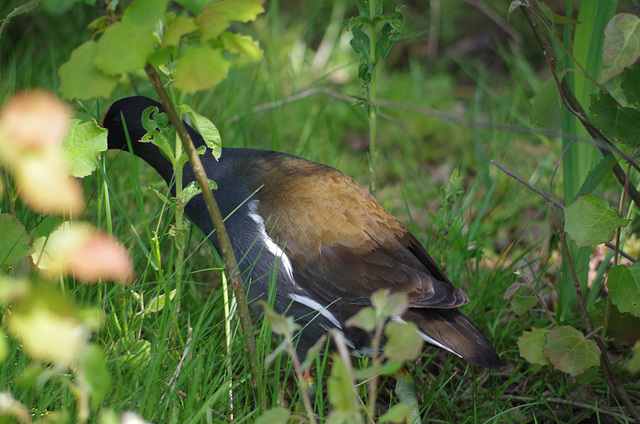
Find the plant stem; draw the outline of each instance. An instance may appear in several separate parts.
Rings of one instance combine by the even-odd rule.
[[[183,209],[176,206],[174,214],[176,231],[175,244],[177,251],[177,255],[174,267],[175,271],[176,293],[176,298],[177,300],[175,309],[177,315],[180,311],[180,305],[182,294],[182,288],[184,265],[184,258],[185,246]],[[177,199],[182,199],[183,193],[182,168],[178,168],[177,164],[182,154],[182,147],[180,143],[176,143],[175,150],[175,161],[176,165],[174,169],[176,196]]]
[[[565,79],[559,80],[556,74],[555,66],[558,61],[549,41],[538,25],[536,18],[530,7],[522,6],[520,8],[523,13],[543,51],[543,54],[555,79],[561,94],[561,98],[565,107],[576,116],[592,138],[595,140],[599,150],[605,156],[614,156],[612,152],[612,142],[603,135],[600,130],[589,121],[585,112],[573,93]],[[612,170],[619,184],[624,188],[627,178],[624,171],[617,162],[613,166]],[[633,185],[629,185],[628,193],[635,204],[640,207],[640,194]]]
[[[493,161],[492,163],[508,174],[516,179],[530,189],[541,195],[548,203],[551,206],[556,206],[551,208],[552,212],[553,221],[560,238],[561,246],[567,258],[569,267],[573,278],[582,317],[585,322],[585,327],[588,333],[593,333],[593,327],[586,309],[586,299],[580,287],[574,265],[570,255],[566,241],[566,234],[562,226],[562,220],[556,209],[564,211],[562,205],[543,192],[534,188],[526,182]],[[601,353],[601,371],[607,383],[616,396],[624,405],[628,413],[633,417],[636,422],[640,423],[640,414],[633,404],[615,372],[607,355],[606,348],[600,336],[596,333],[592,335]]]
[[[317,424],[309,396],[309,392],[307,389],[307,384],[301,364],[294,347],[292,340],[292,335],[288,334],[286,337],[286,349],[291,359],[295,374],[298,380],[298,384],[303,403],[306,411],[309,423],[313,424]]]
[[[370,81],[368,85],[368,101],[366,109],[368,111],[369,131],[370,135],[369,158],[370,182],[369,191],[371,195],[375,196],[377,189],[377,145],[376,141],[377,137],[377,106],[375,105],[376,99],[376,70],[377,66],[376,47],[376,23],[375,18],[376,4],[378,0],[370,0],[369,8],[370,30],[370,50],[371,70]]]
[[[193,171],[200,186],[202,194],[216,232],[220,246],[226,272],[229,278],[237,303],[239,316],[245,337],[245,347],[249,361],[248,365],[252,378],[252,387],[257,390],[259,377],[257,364],[256,345],[252,330],[252,324],[239,270],[229,237],[224,224],[222,216],[212,191],[209,187],[208,178],[188,132],[169,98],[168,94],[161,82],[160,78],[152,64],[147,63],[145,70],[150,81],[161,101],[182,142],[183,146],[189,158]],[[257,395],[263,408],[265,407],[261,394],[258,391]]]
[[[380,349],[380,343],[383,329],[386,321],[379,319],[376,325],[375,331],[371,343],[371,370],[372,374],[368,384],[367,412],[371,422],[375,422],[374,418],[375,414],[376,394],[378,387],[378,363],[380,359],[379,351]]]

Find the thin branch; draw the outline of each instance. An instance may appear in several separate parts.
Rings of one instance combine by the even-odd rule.
[[[538,25],[534,11],[531,7],[521,6],[520,8],[529,24],[535,36],[543,51],[544,56],[546,60],[560,92],[562,101],[565,106],[580,122],[594,140],[600,141],[613,148],[613,143],[603,135],[601,131],[597,128],[589,121],[585,112],[569,86],[566,79],[559,81],[555,68],[558,60],[548,39],[543,33]],[[617,162],[613,166],[612,170],[619,184],[624,187],[627,178],[624,171]],[[629,195],[635,204],[640,207],[640,194],[634,186],[629,186]],[[610,148],[604,148],[598,144],[596,144],[601,153],[606,157],[613,156]],[[640,167],[632,161],[633,167],[640,171]]]
[[[556,201],[550,196],[544,192],[534,187],[524,180],[491,159],[490,163],[497,167],[506,174],[517,181],[522,184],[529,189],[533,191],[543,197],[546,201],[551,203],[554,206],[559,209],[564,213],[564,205]],[[630,261],[635,263],[637,259],[622,250],[619,250],[619,254],[624,257]],[[612,250],[616,250],[616,246],[610,242],[606,242],[604,245]]]
[[[252,385],[255,390],[258,386],[259,377],[257,364],[256,345],[252,329],[253,327],[236,258],[218,206],[212,191],[209,187],[209,181],[199,156],[189,134],[171,101],[155,69],[151,64],[146,64],[145,70],[150,81],[162,103],[183,144],[183,147],[189,158],[193,171],[200,186],[202,194],[216,232],[220,246],[225,268],[235,295],[238,307],[238,312],[245,338],[245,347],[249,361],[248,367],[252,377]]]
[[[601,352],[600,356],[602,373],[609,386],[615,394],[618,399],[622,401],[628,413],[640,424],[640,414],[633,404],[615,372],[607,355],[606,348],[601,338],[598,334],[594,334],[593,338]],[[562,249],[565,254],[571,273],[578,299],[581,314],[585,323],[585,327],[588,333],[593,333],[593,326],[586,309],[586,297],[582,291],[566,241],[566,233],[563,228],[562,221],[556,213],[553,213],[554,223],[559,234]],[[520,182],[530,189],[539,194],[550,204],[563,211],[564,207],[544,192],[535,188],[514,174],[491,160],[491,163],[495,165],[508,175]]]

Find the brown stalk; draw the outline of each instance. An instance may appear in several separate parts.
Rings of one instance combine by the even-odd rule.
[[[603,135],[601,131],[592,124],[588,119],[584,110],[565,79],[560,81],[556,73],[556,64],[558,60],[549,41],[538,24],[534,13],[530,7],[522,6],[520,8],[524,15],[543,51],[543,54],[548,64],[559,89],[564,106],[578,119],[589,134],[596,141],[596,145],[604,157],[610,156],[614,156],[611,150],[614,147],[612,142]],[[627,179],[626,174],[619,164],[615,163],[612,170],[617,180],[622,187],[625,187]],[[633,185],[628,186],[628,194],[636,205],[640,207],[640,194]],[[632,164],[637,170],[637,165],[633,163]]]
[[[151,64],[147,63],[145,70],[149,79],[166,111],[180,138],[202,192],[203,197],[208,210],[218,238],[224,263],[225,270],[229,278],[238,306],[238,312],[245,338],[245,348],[249,361],[248,365],[252,378],[252,385],[255,391],[258,386],[259,376],[257,364],[256,345],[252,329],[253,327],[236,258],[232,249],[230,240],[224,224],[222,216],[212,191],[209,187],[209,181],[199,156],[189,134],[168,95],[155,69]],[[259,393],[257,397],[262,398]]]

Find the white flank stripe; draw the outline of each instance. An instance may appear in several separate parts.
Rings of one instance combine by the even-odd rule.
[[[263,218],[259,214],[257,210],[259,201],[257,200],[248,201],[249,213],[249,217],[260,226],[260,237],[268,251],[281,260],[281,263],[284,268],[287,275],[292,283],[295,284],[292,267],[290,260],[283,250],[270,238],[266,232]]]
[[[462,356],[450,348],[435,340],[419,330],[416,330],[417,332],[423,340],[427,342],[443,349],[449,352],[454,354],[459,357],[462,358]],[[407,323],[403,319],[396,315],[392,317],[392,320],[401,323]]]
[[[295,294],[290,294],[291,299],[306,306],[319,312],[323,316],[333,323],[337,328],[342,329],[342,327],[339,322],[334,315],[329,312],[326,308],[316,301],[307,297]]]

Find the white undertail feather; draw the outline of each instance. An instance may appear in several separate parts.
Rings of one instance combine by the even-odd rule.
[[[335,326],[340,329],[342,329],[341,325],[334,315],[325,307],[318,302],[310,298],[301,295],[295,294],[290,294],[291,299],[308,307],[312,309],[317,311],[320,315],[326,318]]]

